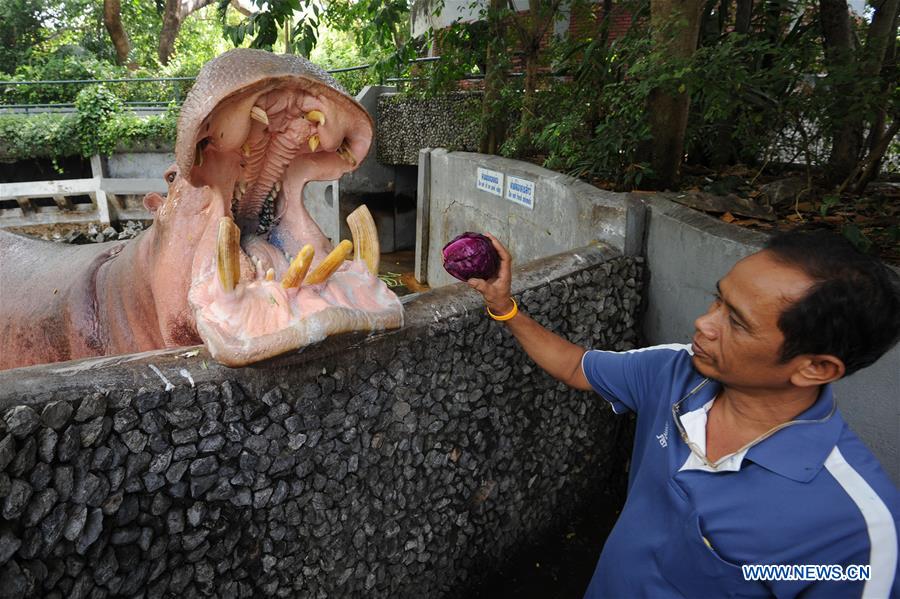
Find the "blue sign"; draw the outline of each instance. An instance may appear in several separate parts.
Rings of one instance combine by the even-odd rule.
[[[504,177],[503,173],[478,167],[477,172],[477,176],[476,185],[477,189],[502,197],[503,195],[503,187]]]
[[[530,209],[534,208],[534,197],[535,187],[534,182],[512,176],[508,176],[506,186],[506,198],[510,201],[521,205]]]

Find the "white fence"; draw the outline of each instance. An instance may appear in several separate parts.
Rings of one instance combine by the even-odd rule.
[[[103,161],[96,155],[91,158],[92,178],[11,183],[0,183],[0,228],[47,224],[97,222],[106,225],[119,220],[148,219],[151,215],[143,208],[142,195],[153,191],[163,193],[167,191],[165,183],[161,176],[152,178],[113,178],[105,176]]]

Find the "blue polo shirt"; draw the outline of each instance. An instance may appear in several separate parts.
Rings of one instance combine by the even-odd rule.
[[[830,386],[823,387],[817,402],[788,425],[710,468],[688,446],[675,423],[672,406],[680,401],[678,413],[687,438],[705,452],[705,415],[720,388],[716,381],[707,381],[693,368],[689,345],[668,345],[627,352],[588,351],[583,357],[582,369],[593,388],[610,403],[616,413],[633,411],[638,415],[626,504],[603,550],[586,594],[588,598],[743,597],[898,597],[898,535],[900,527],[898,492],[869,450],[846,425],[834,403]],[[869,581],[744,580],[742,564],[823,565],[870,565]]]

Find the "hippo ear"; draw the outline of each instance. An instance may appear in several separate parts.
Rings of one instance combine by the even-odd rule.
[[[152,192],[145,195],[143,199],[143,204],[146,210],[155,216],[158,209],[164,203],[165,199],[159,194],[155,192]]]

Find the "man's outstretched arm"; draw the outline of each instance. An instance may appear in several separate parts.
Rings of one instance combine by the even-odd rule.
[[[581,361],[586,350],[549,331],[519,310],[514,317],[504,322],[525,351],[536,364],[555,378],[572,387],[583,390],[592,389],[582,370]],[[500,256],[500,266],[497,276],[489,280],[471,279],[466,282],[482,295],[488,308],[494,315],[504,315],[510,313],[514,306],[511,297],[511,256],[505,247],[492,235],[486,233]]]

